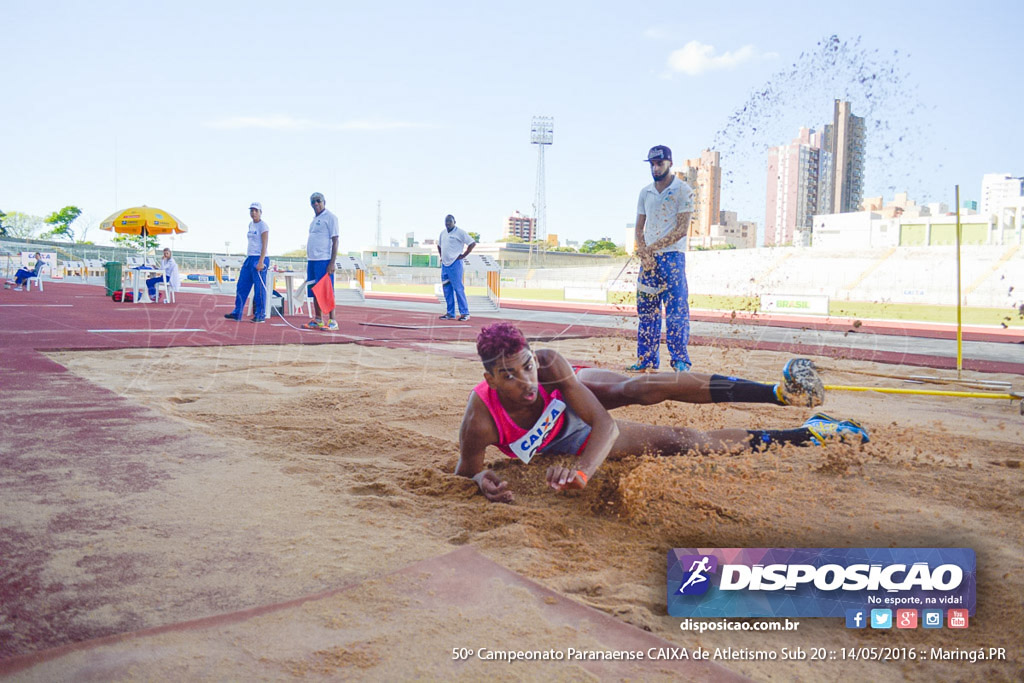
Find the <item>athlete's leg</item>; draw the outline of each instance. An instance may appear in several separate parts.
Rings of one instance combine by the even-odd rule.
[[[612,460],[629,455],[656,454],[667,456],[681,455],[693,451],[704,454],[711,453],[736,453],[750,448],[753,440],[751,433],[743,429],[726,429],[704,432],[683,427],[675,427],[645,424],[620,420],[615,420],[620,432],[609,456]]]
[[[710,390],[711,375],[699,373],[652,373],[635,376],[631,376],[609,370],[594,368],[582,368],[577,374],[578,380],[586,386],[607,410],[629,405],[651,405],[670,400],[692,403],[709,403],[713,401]]]
[[[818,412],[796,429],[773,430],[720,429],[706,432],[682,427],[651,425],[621,420],[616,421],[620,433],[608,457],[615,459],[626,456],[648,453],[671,456],[694,452],[702,454],[718,453],[727,454],[766,447],[772,444],[791,444],[801,446],[819,445],[830,439],[849,440],[853,442],[866,443],[870,440],[867,431],[857,422],[850,420],[839,420]]]
[[[652,405],[668,400],[699,404],[707,403],[744,402],[766,403],[776,405],[821,405],[823,394],[822,384],[811,363],[805,359],[793,359],[785,365],[783,383],[766,384],[729,376],[694,373],[653,373],[637,376],[630,376],[604,369],[584,368],[577,373],[577,379],[590,389],[607,410],[629,405]],[[797,379],[790,370],[794,365],[803,368]]]

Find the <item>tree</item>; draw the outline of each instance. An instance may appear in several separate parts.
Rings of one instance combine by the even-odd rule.
[[[112,238],[113,242],[131,249],[139,251],[146,251],[159,248],[159,240],[158,236],[148,234],[144,237],[141,235],[122,234]]]
[[[74,240],[74,231],[70,226],[82,213],[78,207],[72,206],[65,206],[64,208],[49,215],[43,222],[54,227],[50,230],[42,235],[42,237],[58,237],[73,242]]]
[[[607,237],[603,237],[598,240],[586,240],[579,249],[580,253],[598,254],[618,256],[622,256],[626,255],[625,249],[616,245]]]
[[[6,217],[6,213],[0,210],[0,236],[7,236],[7,231],[3,223]]]
[[[11,212],[4,217],[3,222],[7,237],[25,239],[32,239],[42,228],[44,223],[42,218],[18,212]]]
[[[495,241],[498,242],[503,242],[511,244],[514,243],[525,243],[525,240],[519,237],[515,236],[506,236],[508,237],[503,237]]]
[[[481,237],[479,233],[477,232],[471,232],[471,231],[467,234],[475,240],[473,241],[480,242]]]
[[[74,230],[78,236],[77,243],[84,244],[92,244],[93,242],[87,240],[87,235],[91,227],[97,226],[99,222],[90,214],[81,213],[74,223]]]

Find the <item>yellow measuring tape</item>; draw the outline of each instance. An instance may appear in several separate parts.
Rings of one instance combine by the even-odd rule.
[[[835,385],[825,385],[825,390],[840,391],[851,391],[874,392],[896,394],[925,395],[955,397],[962,397],[992,399],[1013,400],[1024,399],[1024,392],[1003,393],[952,391],[916,389],[866,387]]]

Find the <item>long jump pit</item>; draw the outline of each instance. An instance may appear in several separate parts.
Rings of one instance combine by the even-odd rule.
[[[488,504],[470,480],[455,476],[459,424],[470,392],[484,372],[469,342],[434,343],[420,348],[349,344],[170,348],[46,353],[49,362],[67,369],[65,392],[80,399],[81,424],[54,418],[54,440],[27,444],[0,477],[5,492],[0,673],[15,680],[153,679],[570,680],[1022,680],[1024,484],[1024,422],[1015,403],[966,398],[830,391],[822,410],[863,423],[872,441],[805,448],[786,446],[732,456],[633,457],[604,464],[583,491],[558,494],[544,485],[545,458],[523,465],[489,449],[487,464],[511,483],[515,504]],[[977,553],[977,612],[967,630],[851,630],[838,618],[800,619],[797,631],[687,631],[666,612],[666,554],[671,548],[966,547]],[[666,404],[613,410],[614,418],[703,429],[796,427],[814,410],[764,404]],[[695,369],[777,382],[786,353],[695,346]],[[815,357],[826,384],[898,387],[917,368]],[[894,648],[954,651],[1005,648],[1005,660],[761,657],[799,649],[832,652]],[[630,340],[611,337],[538,342],[580,363],[619,369],[634,359]],[[649,652],[645,662],[565,657],[570,652]],[[708,661],[669,661],[698,649],[725,653]],[[499,653],[550,651],[563,657],[509,660]],[[1020,382],[1014,375],[984,374],[984,379]]]

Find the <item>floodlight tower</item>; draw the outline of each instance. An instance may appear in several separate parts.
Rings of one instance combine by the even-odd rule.
[[[545,147],[553,144],[553,117],[536,116],[532,118],[530,142],[538,146],[538,162],[536,180],[534,211],[535,224],[534,237],[530,244],[528,260],[528,266],[532,265],[532,258],[534,247],[533,241],[545,239],[546,233],[546,208],[544,162],[544,153]]]
[[[377,216],[376,239],[375,246],[380,246],[383,244],[382,239],[382,232],[381,209],[381,200],[378,200],[377,205]]]

